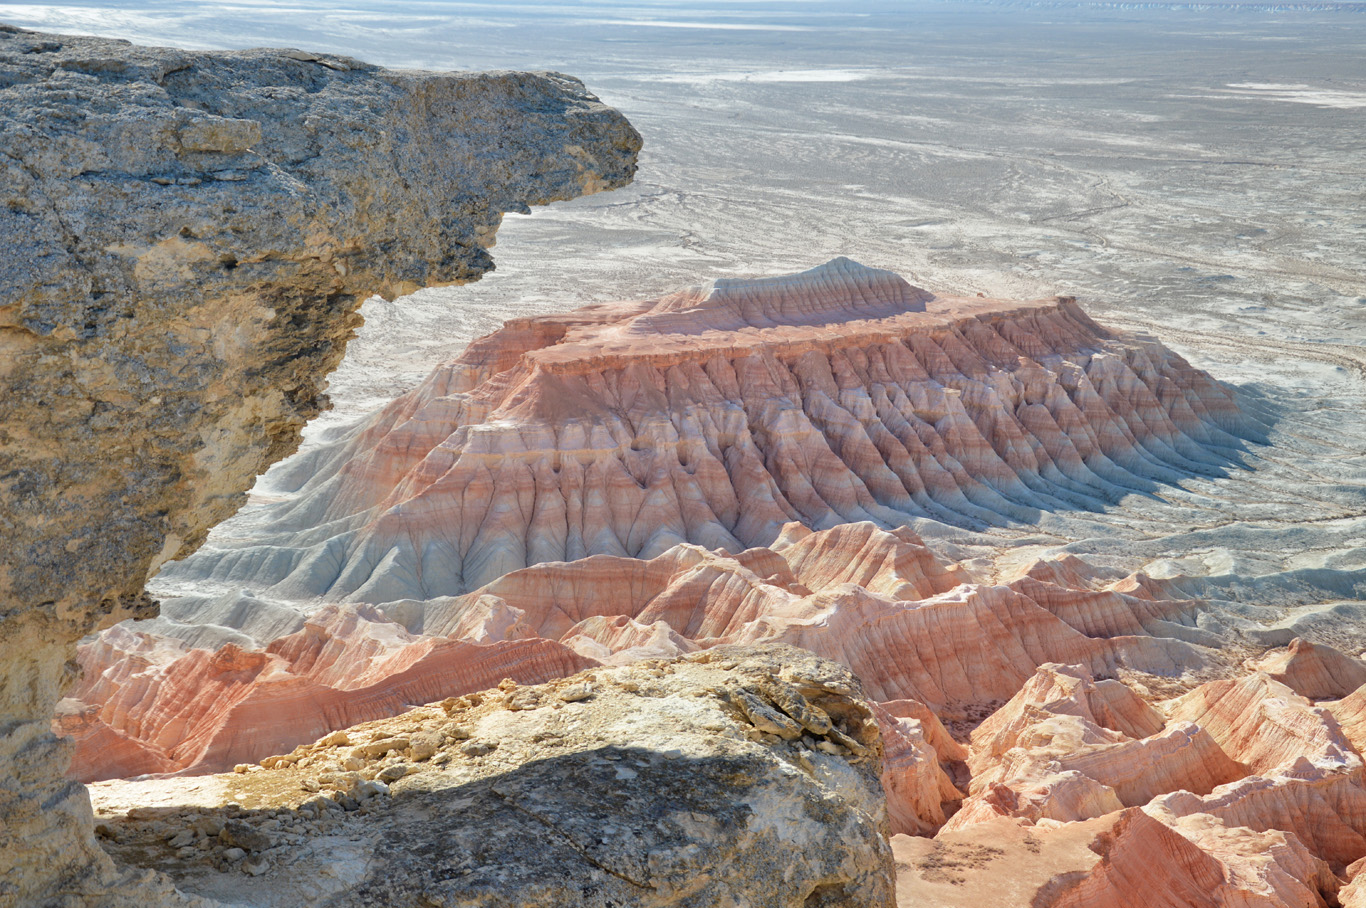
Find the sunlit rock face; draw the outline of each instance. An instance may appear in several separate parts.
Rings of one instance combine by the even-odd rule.
[[[1348,700],[1319,707],[1266,673],[1229,667],[1234,676],[1201,684],[1180,697],[1153,703],[1119,680],[1093,678],[1082,666],[1044,665],[1019,693],[972,731],[965,764],[971,775],[964,804],[935,835],[934,849],[906,841],[893,844],[905,869],[897,884],[902,906],[942,896],[942,904],[969,905],[974,893],[1009,874],[1016,894],[1000,904],[1105,907],[1133,904],[1134,892],[1143,892],[1144,904],[1230,906],[1312,906],[1356,903],[1366,846],[1366,801],[1360,753],[1332,711],[1355,714]],[[1359,661],[1321,645],[1313,656],[1341,676],[1359,669]],[[1289,653],[1271,653],[1249,664],[1279,665],[1305,656],[1305,646],[1294,646]],[[942,889],[944,865],[962,869],[953,892]]]
[[[594,665],[616,665],[689,654],[722,645],[790,643],[850,666],[865,682],[886,746],[883,777],[892,831],[925,834],[941,827],[989,770],[944,728],[991,709],[1038,680],[1039,665],[1079,661],[1067,683],[1096,689],[1087,721],[1104,725],[1092,754],[1077,762],[1124,794],[1071,813],[1034,813],[1076,819],[1184,786],[1202,791],[1245,774],[1203,734],[1183,727],[1163,733],[1164,719],[1116,681],[1090,682],[1090,676],[1129,670],[1171,677],[1220,665],[1220,653],[1178,637],[1194,629],[1203,605],[1197,601],[1149,599],[1116,590],[1142,588],[1133,578],[1103,577],[1078,561],[1039,563],[1006,584],[987,584],[904,528],[887,531],[864,521],[820,531],[789,523],[772,546],[728,554],[681,543],[650,561],[608,555],[524,567],[463,596],[372,605],[330,604],[264,647],[193,645],[122,624],[80,647],[83,676],[59,724],[78,744],[73,771],[88,780],[170,771],[218,771],[259,760],[334,729],[399,711],[402,705],[461,695],[507,678],[531,684]],[[1166,772],[1149,775],[1153,760]]]
[[[156,613],[142,586],[162,564],[197,549],[210,527],[237,511],[256,475],[297,447],[300,427],[327,405],[323,390],[359,320],[355,310],[372,293],[392,297],[420,286],[474,280],[492,266],[487,251],[503,212],[621,185],[631,179],[640,139],[627,122],[569,78],[555,75],[394,73],[350,59],[295,51],[191,52],[0,28],[0,243],[0,668],[0,904],[149,902],[151,890],[120,896],[108,861],[93,842],[84,790],[62,778],[71,750],[49,732],[55,705],[74,679],[74,645],[84,634],[123,618]]]
[[[950,822],[950,828],[963,828],[999,815],[1070,822],[1098,817],[1125,807],[1141,806],[1160,794],[1181,789],[1206,794],[1217,786],[1244,777],[1248,768],[1230,757],[1207,731],[1194,723],[1167,723],[1162,716],[1129,688],[1115,680],[1094,681],[1080,666],[1044,665],[1014,697],[973,732],[968,767],[972,774],[968,798]]]
[[[251,542],[205,552],[167,577],[238,583],[287,599],[378,602],[460,595],[525,566],[602,554],[650,559],[683,542],[734,552],[772,543],[788,521],[819,529],[862,520],[893,527],[920,516],[969,527],[1034,521],[1043,510],[1096,509],[1154,484],[1223,470],[1238,443],[1239,416],[1230,392],[1159,344],[1101,329],[1069,299],[1018,302],[934,296],[893,275],[840,258],[809,271],[780,278],[718,281],[657,299],[591,306],[564,315],[513,321],[433,372],[421,386],[384,409],[348,441],[324,447],[291,466],[300,493],[268,512]]]
[[[439,904],[517,908],[690,908],[725,905],[759,908],[892,908],[894,871],[879,776],[883,748],[878,725],[849,669],[789,647],[722,647],[675,660],[648,660],[571,675],[539,686],[511,682],[332,734],[227,775],[108,783],[91,787],[110,849],[117,857],[141,865],[171,836],[200,846],[157,855],[159,866],[187,891],[254,908],[417,908]],[[174,790],[195,787],[197,806],[124,813],[139,798]],[[232,836],[202,834],[206,825]]]

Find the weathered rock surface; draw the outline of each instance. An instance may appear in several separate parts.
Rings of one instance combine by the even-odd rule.
[[[1206,683],[1155,710],[1126,685],[1113,680],[1095,681],[1078,666],[1043,666],[1018,694],[974,730],[965,766],[972,773],[966,800],[930,843],[897,842],[900,902],[969,905],[990,881],[1009,873],[1011,897],[999,903],[1104,908],[1117,905],[1316,906],[1338,904],[1338,890],[1355,877],[1354,863],[1366,856],[1366,799],[1360,755],[1329,709],[1315,705],[1263,671]],[[1273,654],[1246,664],[1271,664],[1279,658]],[[1360,887],[1348,886],[1349,905]]]
[[[1205,729],[1226,752],[1258,774],[1269,773],[1303,759],[1326,765],[1343,765],[1360,760],[1332,713],[1324,707],[1318,707],[1266,674],[1258,672],[1240,678],[1207,683],[1169,704],[1167,710],[1170,719],[1194,723]]]
[[[1180,790],[1206,794],[1217,786],[1245,777],[1248,768],[1230,758],[1208,732],[1192,722],[1167,725],[1162,716],[1124,685],[1114,680],[1096,681],[1080,666],[1045,665],[1012,699],[974,731],[967,764],[972,774],[968,798],[948,826],[958,829],[997,815],[1066,821],[1098,817],[1126,807],[1142,806],[1160,794]]]
[[[1114,592],[1075,564],[1056,578],[1085,586],[1071,591],[1028,575],[1005,586],[984,586],[905,528],[888,531],[860,522],[817,532],[792,523],[773,546],[729,555],[682,544],[650,561],[604,556],[519,570],[465,596],[371,606],[327,606],[296,631],[260,648],[193,646],[121,626],[80,647],[84,675],[62,729],[77,736],[76,770],[88,780],[172,769],[221,770],[413,703],[479,689],[504,677],[537,682],[590,665],[669,657],[723,644],[791,642],[853,667],[881,707],[887,751],[885,780],[894,832],[937,830],[962,796],[958,769],[966,754],[942,727],[939,714],[959,719],[1012,697],[1042,663],[1082,659],[1087,671],[1109,673],[1124,667],[1169,676],[1216,661],[1217,655],[1175,638],[1146,635],[1145,620],[1160,634],[1194,625],[1200,603],[1146,600]]]
[[[1274,650],[1255,660],[1249,660],[1245,666],[1254,671],[1265,671],[1272,679],[1289,687],[1297,693],[1312,700],[1345,698],[1366,683],[1366,663],[1344,654],[1329,646],[1296,638],[1284,649]]]
[[[542,686],[504,685],[325,738],[226,778],[196,778],[196,796],[128,810],[128,801],[168,783],[111,783],[108,795],[95,786],[97,804],[121,798],[122,809],[101,811],[101,829],[116,857],[166,870],[185,890],[264,908],[461,905],[574,906],[685,906],[750,905],[756,908],[849,908],[893,905],[893,865],[879,780],[882,748],[876,723],[848,669],[788,647],[722,648],[676,661],[649,660],[585,673]]]
[[[897,900],[902,908],[932,905],[947,908],[1133,908],[1322,908],[1338,887],[1338,879],[1291,835],[1195,823],[1175,828],[1151,818],[1143,811],[1132,807],[1092,819],[1058,825],[1022,826],[1003,817],[938,835],[934,840],[895,836],[892,846],[897,863]]]
[[[115,901],[108,862],[89,835],[89,807],[82,787],[61,779],[71,751],[48,730],[56,703],[73,679],[74,641],[121,618],[155,612],[142,587],[159,566],[196,549],[209,528],[237,510],[256,474],[297,447],[300,426],[327,404],[323,389],[358,321],[357,306],[372,293],[392,296],[424,285],[475,279],[492,266],[487,251],[503,212],[624,184],[630,180],[640,139],[620,115],[599,103],[574,80],[559,75],[394,73],[345,58],[291,51],[208,53],[135,47],[123,42],[32,33],[0,27],[0,238],[0,596],[0,905],[38,905],[52,899]]]
[[[1245,827],[1258,831],[1276,830],[1293,835],[1313,856],[1326,862],[1336,874],[1366,854],[1366,788],[1362,787],[1363,760],[1329,710],[1315,705],[1259,671],[1238,680],[1209,682],[1172,703],[1168,712],[1173,717],[1199,723],[1231,757],[1247,765],[1252,773],[1202,796],[1191,792],[1174,792],[1154,799],[1145,809],[1160,819],[1176,825],[1182,818],[1201,817],[1229,828]]]
[[[1098,510],[1126,494],[1192,475],[1220,473],[1236,455],[1241,421],[1231,392],[1156,342],[1102,329],[1070,299],[1019,302],[935,296],[883,271],[838,259],[800,274],[749,282],[719,281],[657,299],[590,306],[567,314],[508,322],[373,417],[352,435],[295,463],[291,475],[301,491],[265,513],[250,542],[209,550],[167,574],[251,586],[281,599],[381,602],[465,594],[525,566],[605,555],[651,559],[684,542],[733,552],[773,543],[790,521],[818,530],[861,520],[893,527],[922,516],[970,528],[1036,519],[1039,510]]]

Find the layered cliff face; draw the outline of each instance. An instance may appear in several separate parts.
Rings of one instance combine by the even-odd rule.
[[[1043,511],[1097,509],[1162,482],[1224,470],[1238,445],[1239,416],[1230,392],[1154,341],[1114,334],[1096,325],[1070,300],[1014,302],[934,296],[890,274],[839,259],[805,273],[753,282],[721,281],[654,300],[592,306],[561,316],[515,321],[483,339],[377,415],[348,442],[321,449],[292,467],[300,492],[263,514],[250,542],[212,549],[166,576],[247,585],[281,599],[380,602],[464,594],[524,566],[602,554],[650,559],[683,542],[735,551],[772,543],[789,521],[820,529],[862,520],[892,527],[920,517],[970,527],[1034,522]]]
[[[349,59],[291,51],[199,53],[0,28],[0,193],[0,232],[6,247],[0,266],[0,596],[0,904],[40,905],[46,899],[107,899],[112,870],[89,834],[89,810],[82,787],[61,779],[71,750],[48,731],[54,706],[74,677],[74,641],[100,626],[156,611],[141,589],[162,564],[196,549],[209,528],[237,510],[256,474],[297,447],[300,427],[326,404],[324,376],[339,362],[364,297],[477,278],[492,266],[487,251],[503,212],[621,185],[630,180],[640,139],[627,122],[572,79],[558,75],[393,73]]]

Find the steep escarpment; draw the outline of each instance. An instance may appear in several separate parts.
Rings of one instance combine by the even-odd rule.
[[[58,899],[118,902],[114,871],[92,840],[85,791],[62,777],[71,749],[49,731],[54,706],[74,677],[74,643],[90,631],[127,617],[155,614],[142,586],[162,564],[195,550],[211,527],[236,511],[255,476],[297,447],[301,425],[326,405],[325,381],[358,323],[357,307],[370,294],[396,295],[423,285],[473,280],[493,266],[487,252],[503,212],[621,185],[630,180],[640,139],[630,126],[574,80],[560,75],[395,73],[345,58],[291,51],[200,53],[0,28],[0,195],[0,237],[0,494],[0,753],[0,905],[35,905]]]
[[[348,441],[321,449],[292,467],[299,493],[264,513],[249,542],[213,548],[167,573],[168,581],[205,580],[250,587],[280,599],[382,602],[464,594],[524,566],[602,554],[649,559],[682,542],[734,551],[771,544],[789,521],[820,529],[862,520],[893,527],[921,517],[970,528],[1034,522],[1044,511],[1099,510],[1127,495],[1195,475],[1218,474],[1236,457],[1242,423],[1232,393],[1153,340],[1109,332],[1097,325],[1070,299],[1015,302],[935,296],[885,272],[838,259],[805,273],[755,282],[723,281],[653,300],[592,306],[561,316],[515,321],[479,342],[377,415]]]

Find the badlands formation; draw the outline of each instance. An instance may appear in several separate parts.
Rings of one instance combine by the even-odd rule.
[[[899,905],[1139,906],[1304,906],[1365,904],[1366,802],[1360,747],[1366,746],[1366,662],[1300,638],[1273,650],[1252,625],[1187,594],[1191,583],[1114,570],[1072,555],[1032,557],[1026,527],[1047,512],[1101,513],[1167,485],[1238,470],[1261,429],[1232,392],[1154,340],[1101,328],[1070,298],[1020,302],[932,295],[891,274],[839,259],[796,276],[716,282],[663,297],[510,322],[352,431],[285,466],[286,493],[165,575],[219,592],[169,601],[162,618],[112,628],[80,645],[82,672],[55,725],[76,740],[75,776],[92,781],[161,772],[172,779],[94,784],[104,837],[120,860],[169,872],[187,892],[257,904],[611,904],[714,904],[719,891],[761,904],[891,904],[891,876]],[[823,786],[864,884],[787,856],[796,888],[777,887],[738,841],[718,860],[697,840],[697,889],[681,888],[638,824],[637,768],[589,784],[612,805],[591,820],[547,791],[544,826],[636,889],[588,891],[521,882],[537,859],[513,843],[502,866],[518,896],[484,902],[483,837],[521,841],[478,807],[458,871],[366,850],[364,817],[425,855],[411,816],[437,817],[439,797],[480,805],[485,778],[499,794],[567,720],[590,693],[629,715],[609,740],[687,720],[680,703],[729,704],[728,721],[701,720],[716,754],[743,740],[793,780],[792,800],[721,822],[752,831],[770,809],[804,818],[805,785]],[[814,711],[801,677],[846,670],[859,680],[830,685]],[[379,869],[350,876],[320,856],[336,845]],[[984,555],[982,531],[1021,533],[1020,545]],[[893,864],[867,843],[869,823],[889,832]],[[196,792],[151,810],[145,804],[179,785]],[[846,768],[878,780],[872,807]],[[725,680],[674,688],[704,665]],[[444,726],[440,699],[449,711],[488,710]],[[751,682],[741,677],[751,657],[767,666]]]
[[[1151,338],[1105,330],[1068,297],[1022,302],[938,295],[843,258],[794,276],[722,280],[662,297],[509,322],[357,428],[282,467],[263,502],[204,545],[209,528],[237,511],[254,476],[293,450],[354,327],[362,298],[480,276],[501,214],[629,181],[640,139],[621,117],[561,75],[389,73],[352,60],[293,51],[202,54],[0,30],[7,256],[0,266],[0,519],[7,535],[0,571],[0,906],[766,906],[1015,905],[1043,908],[1366,905],[1366,663],[1321,641],[1271,636],[1249,619],[1190,595],[1200,587],[1049,550],[1031,532],[1055,515],[1111,515],[1173,487],[1242,470],[1264,434],[1261,411]],[[143,588],[159,570],[158,588],[195,589],[157,608]]]

